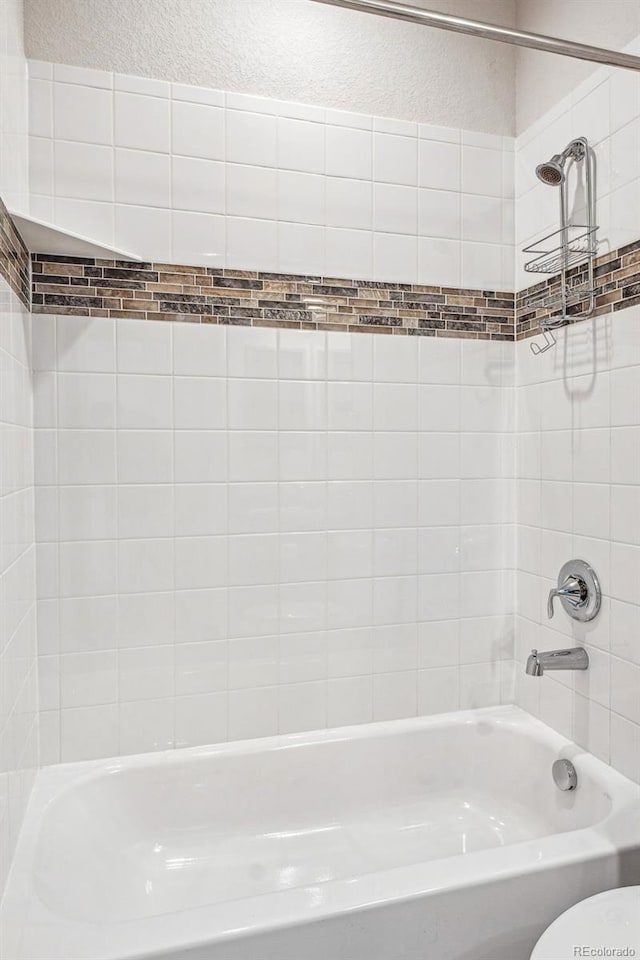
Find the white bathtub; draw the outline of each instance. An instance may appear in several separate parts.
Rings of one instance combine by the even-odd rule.
[[[164,957],[168,960],[526,960],[538,936],[559,913],[582,898],[611,887],[640,882],[640,788],[515,707],[504,707],[418,719],[51,768],[39,774],[3,906],[4,956],[9,960],[84,960]],[[559,755],[573,759],[580,779],[576,792],[562,794],[553,783],[550,766]]]

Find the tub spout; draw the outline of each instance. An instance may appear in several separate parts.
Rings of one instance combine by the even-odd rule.
[[[535,648],[527,658],[526,669],[526,674],[532,676],[542,676],[547,670],[586,670],[589,665],[589,658],[586,650],[581,647],[539,652]]]

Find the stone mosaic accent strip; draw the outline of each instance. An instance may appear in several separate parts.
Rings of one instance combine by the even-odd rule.
[[[595,309],[591,316],[596,317],[640,304],[640,239],[597,258],[595,268]],[[537,302],[560,292],[560,279],[558,275],[519,292],[516,297],[515,316],[515,336],[518,341],[543,333],[539,320],[554,315],[554,311]],[[587,281],[587,264],[582,264],[568,271],[567,277],[569,284],[579,287]],[[583,299],[571,305],[566,313],[577,316],[575,320],[568,319],[562,326],[585,319],[582,315],[588,308],[588,299]]]
[[[29,307],[31,286],[30,285],[30,259],[29,254],[4,204],[0,198],[0,274],[26,307]]]
[[[545,301],[560,292],[560,280],[557,274],[515,294],[506,292],[219,269],[204,267],[34,254],[32,258],[32,306],[33,312],[140,319],[442,337],[455,337],[509,341],[529,338],[541,333],[540,320],[555,314]],[[598,257],[596,264],[596,306],[593,317],[640,304],[640,240]],[[0,271],[24,301],[28,304],[28,254],[5,208],[0,203]],[[586,263],[568,271],[569,283],[579,287],[587,281]],[[578,323],[589,305],[586,298],[574,303],[567,312]]]
[[[200,267],[36,254],[32,256],[33,312],[157,320],[377,333],[513,341],[514,293],[279,274]]]

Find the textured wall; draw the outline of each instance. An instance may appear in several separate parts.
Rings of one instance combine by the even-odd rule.
[[[640,4],[630,0],[541,0],[517,0],[517,24],[520,29],[561,37],[584,43],[616,49],[622,49],[640,34]],[[516,84],[517,100],[517,133],[524,130],[596,69],[597,65],[564,57],[527,50],[519,50],[517,54]]]
[[[301,0],[58,0],[25,0],[27,50],[32,58],[115,71],[357,111],[502,134],[513,134],[514,104],[514,51],[506,46],[337,9]],[[420,5],[505,24],[513,23],[516,0],[419,0]]]

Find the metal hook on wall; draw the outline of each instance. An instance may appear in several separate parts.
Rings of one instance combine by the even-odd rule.
[[[544,330],[543,333],[544,341],[544,345],[540,345],[538,342],[532,341],[530,345],[531,352],[536,356],[543,354],[554,347],[557,343],[557,342],[553,334],[548,330]]]

